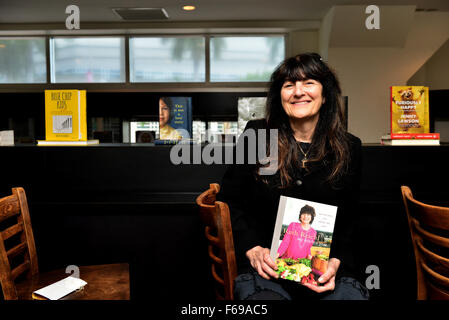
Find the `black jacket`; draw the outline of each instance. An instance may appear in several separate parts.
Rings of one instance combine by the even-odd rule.
[[[293,173],[295,181],[299,180],[303,183],[294,183],[286,188],[279,188],[279,173],[270,176],[268,184],[256,179],[255,172],[256,164],[236,164],[230,165],[225,173],[217,199],[226,202],[230,209],[237,263],[239,273],[244,273],[250,271],[250,264],[245,254],[247,250],[259,245],[270,249],[279,201],[281,195],[337,206],[338,208],[331,249],[330,256],[340,259],[341,263],[337,276],[353,276],[354,266],[352,243],[352,235],[358,204],[361,168],[361,143],[360,139],[348,133],[350,144],[351,159],[349,173],[342,179],[338,190],[327,181],[330,168],[324,164],[315,165],[307,172],[299,168]],[[266,129],[266,120],[256,120],[248,122],[246,129]]]

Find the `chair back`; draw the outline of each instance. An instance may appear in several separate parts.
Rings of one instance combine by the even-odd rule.
[[[16,279],[20,276],[25,276],[28,278],[38,274],[38,264],[34,239],[29,213],[27,201],[24,188],[12,188],[12,195],[0,199],[0,282],[2,287],[4,300],[17,300],[18,298],[15,283]]]
[[[201,219],[205,225],[205,235],[208,242],[208,254],[211,260],[211,270],[212,276],[216,284],[216,298],[219,300],[233,300],[234,279],[237,277],[237,270],[233,238],[229,208],[227,204],[216,200],[216,195],[220,189],[219,184],[213,183],[208,190],[199,195],[196,200],[198,205]]]
[[[414,199],[410,188],[406,186],[402,186],[401,191],[408,219],[415,256],[416,261],[417,281],[417,300],[445,300],[449,299],[449,261],[447,253],[449,252],[449,208],[430,205],[425,204]]]

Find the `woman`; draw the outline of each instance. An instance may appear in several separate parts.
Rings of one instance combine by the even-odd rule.
[[[177,130],[171,127],[169,123],[172,117],[173,109],[172,103],[170,98],[166,97],[159,98],[159,118],[160,130],[159,139],[164,140],[180,140],[182,137]]]
[[[280,258],[300,259],[305,258],[312,259],[311,248],[315,240],[317,233],[311,226],[316,215],[315,210],[312,206],[306,205],[301,208],[299,216],[299,223],[295,222],[290,223],[282,241],[277,251]]]
[[[236,279],[236,296],[240,298],[255,298],[268,299],[272,292],[278,292],[277,298],[292,298],[308,296],[335,299],[354,297],[361,299],[367,298],[367,292],[352,276],[353,259],[351,247],[351,234],[353,218],[356,208],[360,183],[361,155],[361,140],[346,132],[341,103],[341,89],[336,76],[317,53],[297,55],[282,62],[272,74],[266,107],[266,119],[248,122],[246,129],[260,130],[277,129],[278,133],[278,146],[278,171],[272,176],[259,176],[260,164],[234,165],[228,168],[223,178],[219,200],[227,202],[230,208],[238,271],[242,276]],[[306,284],[308,291],[304,292],[303,287],[296,284],[292,287],[289,281],[277,281],[276,264],[270,257],[269,252],[279,201],[281,195],[338,206],[329,263],[327,271],[318,280],[320,287]],[[266,288],[258,288],[253,293],[245,286],[249,283],[255,283]],[[244,279],[251,279],[253,275],[258,281],[240,281]],[[317,295],[310,294],[313,290]],[[241,138],[239,143],[245,142]],[[286,295],[285,287],[289,291]],[[337,276],[339,280],[336,287]]]

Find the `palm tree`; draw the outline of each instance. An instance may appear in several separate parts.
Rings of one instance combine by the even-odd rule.
[[[284,43],[284,38],[280,36],[275,36],[277,37],[266,37],[266,42],[269,48],[269,56],[270,62],[274,63],[278,63],[281,61],[278,61],[279,57],[283,57]]]

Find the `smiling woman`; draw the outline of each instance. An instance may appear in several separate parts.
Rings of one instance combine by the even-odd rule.
[[[290,223],[282,242],[278,249],[278,254],[280,258],[301,259],[305,258],[312,259],[311,248],[315,240],[317,233],[311,226],[315,216],[315,210],[312,206],[306,205],[300,209],[299,222],[294,222]]]
[[[284,187],[292,182],[291,172],[295,170],[293,166],[300,161],[303,155],[308,154],[307,162],[311,165],[320,163],[330,152],[334,153],[332,170],[328,180],[337,180],[344,172],[349,162],[349,139],[345,128],[340,85],[334,73],[317,53],[305,53],[287,59],[277,67],[271,76],[271,83],[267,98],[266,116],[268,127],[273,128],[279,128],[279,140],[280,162],[279,169],[281,177],[281,183]],[[300,142],[308,144],[301,146]],[[303,150],[305,146],[307,150]]]
[[[314,127],[315,127],[319,117],[319,112],[324,100],[322,96],[322,86],[319,81],[311,79],[305,79],[301,81],[294,81],[286,80],[282,87],[281,92],[282,105],[290,120],[290,124],[295,132],[295,137],[297,141],[310,143]],[[301,131],[301,128],[306,128],[308,131]]]

